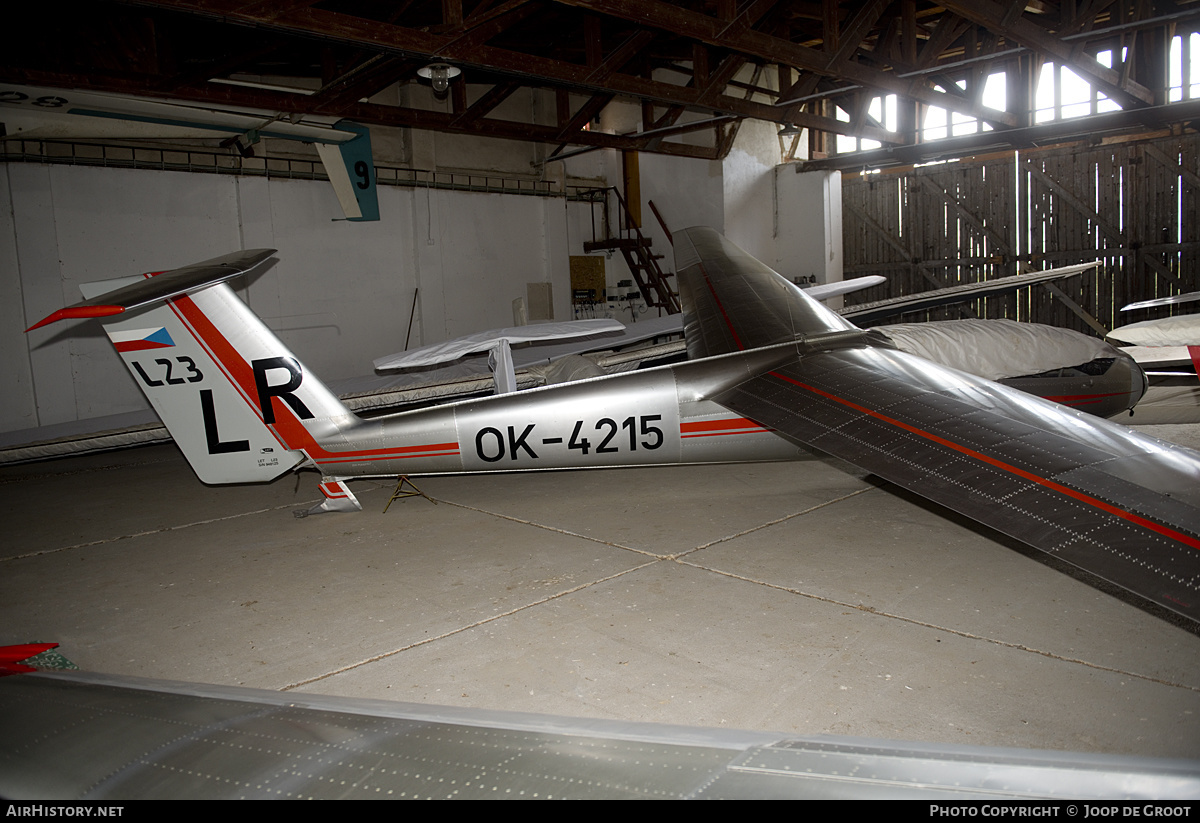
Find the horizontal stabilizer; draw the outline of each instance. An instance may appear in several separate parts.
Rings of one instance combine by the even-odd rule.
[[[819,300],[826,300],[830,298],[869,288],[886,282],[887,278],[880,275],[870,275],[824,284],[818,284],[810,286],[804,288],[805,293],[812,298]]]
[[[489,351],[503,342],[514,344],[555,340],[575,339],[620,332],[626,327],[618,321],[607,319],[586,319],[566,322],[538,324],[485,331],[414,350],[380,358],[374,361],[374,367],[378,370],[409,368],[451,362],[471,353]]]
[[[256,249],[237,252],[181,268],[154,274],[134,283],[56,311],[27,329],[31,331],[62,319],[106,317],[192,292],[232,278],[255,267],[275,253],[275,249]]]

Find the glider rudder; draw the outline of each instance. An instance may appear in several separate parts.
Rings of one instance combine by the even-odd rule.
[[[59,311],[32,328],[67,317],[98,317],[127,368],[202,481],[214,484],[269,481],[305,460],[319,433],[331,433],[354,415],[305,367],[223,281],[256,267],[274,253],[272,249],[236,253],[174,271],[83,285],[85,301]]]

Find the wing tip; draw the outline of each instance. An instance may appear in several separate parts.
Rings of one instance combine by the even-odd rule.
[[[116,305],[86,305],[68,307],[58,310],[26,329],[26,333],[58,321],[66,319],[79,318],[83,319],[110,316],[123,313],[126,308]]]

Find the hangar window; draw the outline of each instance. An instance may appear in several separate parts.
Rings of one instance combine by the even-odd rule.
[[[1068,66],[1048,61],[1038,71],[1032,106],[1032,123],[1037,124],[1119,111],[1122,107]],[[1200,99],[1200,31],[1172,38],[1166,67],[1168,102],[1176,102]],[[926,142],[990,131],[993,126],[972,116],[933,105],[917,105],[918,142]],[[897,95],[871,97],[864,116],[857,119],[875,127],[894,132],[900,131]],[[986,108],[1008,111],[1007,72],[1000,71],[987,76],[982,94],[978,98]],[[845,154],[881,147],[877,141],[851,135],[837,135],[836,153]],[[1114,62],[1114,49],[1101,50],[1095,54],[1096,61],[1107,68],[1122,69],[1122,63],[1130,56],[1127,48],[1121,48]],[[841,122],[855,122],[847,110],[839,107],[835,114]],[[953,93],[970,93],[966,80],[958,80]],[[948,88],[934,85],[935,89],[944,93]]]
[[[888,95],[871,97],[867,107],[867,121],[873,126],[893,132],[897,131],[897,97],[894,93]],[[836,152],[840,154],[880,148],[882,144],[876,140],[848,135],[837,135]],[[851,122],[850,114],[839,106],[836,111],[837,119],[843,122]]]
[[[1169,102],[1175,102],[1200,98],[1200,60],[1194,59],[1200,55],[1200,33],[1193,32],[1185,37],[1177,36],[1172,39],[1169,63]]]
[[[968,135],[991,130],[991,125],[981,121],[977,118],[957,112],[951,112],[941,107],[927,106],[921,128],[921,138],[922,142],[940,139],[947,137]],[[986,79],[981,99],[984,106],[998,110],[1004,110],[1006,105],[1006,72],[998,72],[991,75]],[[966,81],[959,81],[955,84],[961,90],[966,91]],[[942,86],[936,86],[938,91],[946,91]]]
[[[1069,67],[1047,61],[1041,69],[1035,94],[1035,124],[1119,110],[1120,106],[1092,86]],[[1098,53],[1096,60],[1107,67],[1112,68],[1112,50]]]

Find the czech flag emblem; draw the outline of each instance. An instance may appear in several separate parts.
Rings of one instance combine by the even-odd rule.
[[[110,338],[118,352],[128,352],[175,347],[175,344],[165,327],[131,330],[123,331],[108,331]]]

